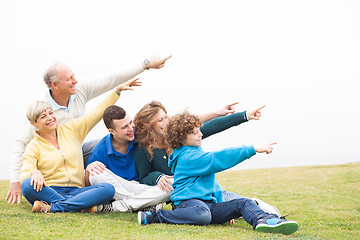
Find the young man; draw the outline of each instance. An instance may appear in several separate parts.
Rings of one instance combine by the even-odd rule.
[[[83,116],[85,112],[85,106],[88,101],[104,93],[129,80],[142,72],[146,69],[158,69],[163,67],[165,63],[172,55],[162,58],[154,56],[149,60],[145,59],[144,61],[139,63],[96,78],[90,79],[86,81],[78,82],[71,68],[61,63],[56,63],[49,68],[44,75],[44,81],[49,89],[47,92],[44,100],[50,103],[59,123],[62,124],[79,117]],[[20,186],[19,173],[22,166],[22,160],[24,151],[26,146],[34,136],[34,128],[26,121],[23,131],[23,135],[16,139],[14,148],[11,159],[10,168],[10,184],[9,191],[5,199],[9,203],[13,204],[16,202],[21,203],[22,194]],[[92,150],[96,143],[90,141],[89,144],[84,144],[83,147],[84,162],[86,162]]]
[[[185,112],[170,118],[166,131],[166,137],[168,142],[174,150],[169,159],[169,166],[174,174],[173,192],[171,198],[176,207],[174,211],[154,210],[147,212],[138,212],[138,223],[144,225],[154,223],[187,224],[201,225],[216,224],[221,224],[227,222],[232,219],[242,216],[256,231],[289,234],[294,233],[298,228],[298,224],[294,221],[289,221],[264,211],[252,200],[247,198],[240,198],[229,201],[223,202],[221,189],[215,179],[215,173],[225,170],[232,167],[249,158],[257,153],[272,153],[274,143],[263,146],[245,146],[233,148],[229,148],[214,152],[204,152],[201,147],[202,143],[202,134],[200,130],[201,122],[197,116]]]
[[[156,205],[160,207],[161,203],[169,201],[171,192],[163,191],[157,186],[150,186],[138,183],[139,178],[136,169],[134,157],[134,153],[137,146],[134,133],[134,124],[130,116],[126,114],[125,110],[118,106],[109,106],[104,112],[103,117],[104,122],[110,133],[99,142],[93,150],[88,162],[85,175],[85,183],[87,186],[100,183],[111,183],[115,188],[114,202],[104,205],[98,205],[98,211],[119,212],[130,212]]]

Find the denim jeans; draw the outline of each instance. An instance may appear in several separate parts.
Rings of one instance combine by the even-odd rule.
[[[180,224],[209,225],[207,224],[221,224],[229,221],[229,220],[238,218],[241,216],[254,228],[257,222],[260,218],[265,217],[270,214],[263,211],[253,200],[244,197],[242,198],[236,199],[229,201],[218,203],[196,199],[183,200],[179,205],[177,205],[175,210],[171,211],[159,210],[156,215],[155,222],[161,223]]]
[[[238,194],[231,192],[227,192],[226,190],[222,189],[222,195],[224,203],[226,201],[230,201],[236,199],[244,198],[244,197]]]
[[[97,140],[93,140],[83,143],[82,146],[82,151],[83,155],[84,169],[85,169],[89,158],[92,152],[92,151],[97,144],[100,140],[101,139],[95,139]]]
[[[105,183],[97,184],[87,187],[80,188],[74,187],[55,186],[47,187],[43,186],[42,190],[38,192],[30,185],[30,178],[23,180],[21,185],[21,189],[24,196],[32,205],[37,200],[46,202],[51,205],[51,212],[74,212],[97,205],[105,203],[109,201],[114,197],[115,191],[114,187],[110,184]]]

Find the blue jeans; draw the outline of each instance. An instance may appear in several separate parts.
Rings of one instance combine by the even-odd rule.
[[[196,199],[183,200],[179,205],[177,205],[175,210],[171,211],[160,210],[157,212],[155,222],[161,223],[180,224],[207,225],[210,224],[221,224],[229,221],[229,220],[238,218],[241,216],[254,228],[257,222],[260,218],[265,217],[269,214],[260,209],[256,203],[252,200],[244,197],[242,198],[236,199],[229,201],[218,203]]]
[[[109,201],[114,197],[115,191],[114,187],[110,184],[105,183],[97,184],[87,187],[80,188],[74,187],[55,186],[47,187],[43,186],[42,190],[38,192],[30,185],[30,178],[23,180],[21,185],[21,189],[24,196],[29,202],[33,205],[36,200],[44,201],[51,205],[51,212],[75,212],[97,205],[105,203]]]
[[[93,140],[86,142],[82,144],[83,160],[84,164],[84,168],[86,168],[87,163],[90,156],[92,152],[92,151],[97,144],[100,140],[101,139],[96,139],[98,140]]]
[[[222,195],[224,203],[226,201],[230,201],[236,199],[244,198],[244,197],[238,194],[231,192],[227,192],[226,190],[222,189]]]

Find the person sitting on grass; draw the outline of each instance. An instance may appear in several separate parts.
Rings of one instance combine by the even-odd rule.
[[[165,140],[165,126],[168,121],[167,111],[161,103],[157,101],[152,101],[141,108],[134,118],[135,130],[136,139],[139,145],[136,149],[134,154],[137,171],[139,175],[140,183],[152,186],[158,186],[164,191],[172,192],[173,174],[168,164],[168,157],[172,152],[172,150]],[[223,108],[217,111],[205,114],[199,116],[203,123],[200,129],[203,134],[202,139],[204,139],[215,134],[226,130],[230,128],[252,120],[259,120],[261,116],[261,111],[265,106],[260,107],[252,110],[241,112],[235,112],[234,105],[239,104],[237,102],[227,105]],[[279,211],[273,206],[257,198],[252,198],[264,211],[281,216]],[[244,197],[234,192],[229,192],[223,189],[222,192],[223,201],[229,201],[238,198]]]
[[[200,130],[201,122],[198,116],[185,112],[171,117],[166,127],[166,140],[173,149],[173,153],[169,156],[169,166],[174,174],[173,192],[171,198],[175,205],[175,209],[166,211],[161,209],[138,213],[138,224],[143,225],[155,223],[184,224],[202,225],[227,223],[230,220],[242,216],[256,231],[289,234],[296,232],[298,228],[298,223],[294,221],[284,219],[264,211],[253,201],[247,198],[241,198],[223,202],[221,189],[215,179],[215,174],[222,171],[230,168],[249,158],[257,153],[266,153],[268,154],[272,152],[274,143],[262,146],[246,146],[229,148],[213,152],[206,152],[202,150],[202,134]]]
[[[35,101],[28,109],[27,116],[30,122],[37,130],[34,138],[27,146],[23,158],[23,165],[20,172],[21,188],[24,197],[33,205],[32,212],[39,212],[43,213],[52,212],[75,212],[83,210],[90,212],[96,212],[96,205],[110,201],[113,197],[115,193],[115,189],[111,184],[105,183],[98,184],[88,187],[84,187],[84,171],[82,151],[82,142],[88,133],[101,119],[105,109],[117,101],[122,90],[132,90],[131,86],[140,86],[142,83],[135,79],[126,82],[120,85],[106,98],[95,108],[82,117],[68,122],[62,125],[58,125],[56,117],[49,103],[42,101]]]

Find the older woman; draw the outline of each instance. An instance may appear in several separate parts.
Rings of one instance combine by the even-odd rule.
[[[40,101],[34,103],[29,107],[27,115],[30,122],[37,130],[34,138],[27,146],[23,158],[23,166],[20,174],[20,178],[22,182],[21,187],[24,196],[33,206],[32,212],[74,212],[86,209],[91,212],[96,212],[95,206],[109,201],[113,198],[115,191],[112,185],[104,183],[95,185],[88,187],[84,187],[84,172],[82,152],[82,142],[88,133],[101,119],[104,111],[107,107],[114,104],[118,99],[121,91],[126,90],[132,90],[131,86],[140,86],[141,82],[137,79],[126,82],[120,85],[94,109],[88,112],[85,116],[68,122],[62,125],[58,125],[55,116],[51,107],[48,103]]]

